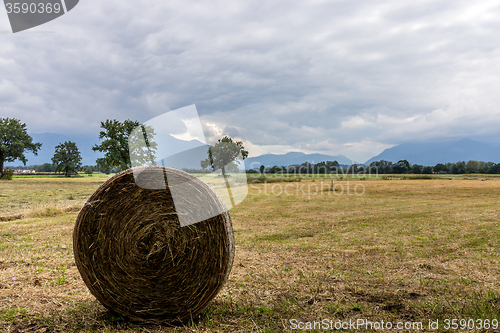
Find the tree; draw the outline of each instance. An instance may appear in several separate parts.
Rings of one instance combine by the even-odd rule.
[[[53,164],[49,163],[45,163],[41,165],[36,165],[32,168],[37,172],[53,172],[55,171],[55,167]]]
[[[328,171],[327,166],[325,161],[324,161],[317,163],[312,166],[313,174],[326,174]]]
[[[437,173],[448,173],[449,171],[449,170],[446,165],[442,164],[443,163],[439,163],[434,167],[434,171]]]
[[[347,173],[350,174],[354,175],[355,174],[358,172],[358,168],[357,164],[354,164],[350,165],[347,169]]]
[[[481,161],[480,163],[480,167],[479,168],[478,173],[484,174],[488,173],[488,171],[490,168],[489,164],[486,162]],[[491,163],[490,161],[489,163]]]
[[[147,126],[143,126],[137,121],[125,120],[123,123],[117,120],[107,120],[101,123],[101,128],[104,130],[100,132],[99,139],[106,139],[99,145],[96,144],[92,149],[94,151],[105,152],[105,157],[97,159],[97,165],[102,170],[107,170],[113,167],[118,167],[121,171],[131,167],[131,153],[129,153],[129,137],[134,129],[141,126],[142,130],[135,133],[139,134],[143,134],[146,145],[146,147],[140,145],[133,147],[132,151],[134,160],[139,163],[154,162],[154,152],[157,146],[153,139],[155,134],[152,128]]]
[[[92,176],[93,174],[92,168],[89,166],[85,169],[85,174],[89,175],[87,176]]]
[[[260,170],[260,174],[264,174],[265,170],[265,166],[263,165],[261,165],[259,169]]]
[[[370,164],[370,173],[383,174],[388,174],[392,173],[392,161],[381,160],[379,161],[375,161]]]
[[[461,161],[454,163],[452,167],[452,174],[464,174],[466,171],[466,165],[464,161]]]
[[[282,166],[276,166],[278,165],[271,167],[269,173],[279,174],[284,175],[282,174],[286,171],[284,167]]]
[[[396,174],[402,174],[407,172],[410,168],[409,162],[406,160],[401,160],[396,163],[392,165],[392,172]]]
[[[491,174],[500,174],[500,163],[496,164],[495,164],[489,168],[488,173]]]
[[[274,174],[280,171],[282,169],[278,166],[276,165],[274,166],[269,169],[269,173]]]
[[[401,160],[397,162],[400,163],[401,163],[405,165],[405,166],[408,171],[411,170],[411,164],[406,160]]]
[[[226,177],[225,171],[227,166],[231,163],[235,161],[240,154],[244,160],[248,155],[248,151],[244,150],[243,144],[241,141],[233,142],[232,138],[226,136],[221,139],[219,139],[217,143],[208,149],[208,159],[201,161],[202,168],[207,162],[209,166],[211,166],[214,171],[220,169],[224,177]]]
[[[481,162],[473,160],[469,160],[466,164],[466,173],[478,173],[481,166]]]
[[[339,165],[338,161],[327,161],[326,164],[328,172],[329,173],[333,173],[338,174],[338,171]]]
[[[423,166],[417,164],[413,164],[412,169],[412,173],[415,174],[421,174]]]
[[[294,174],[296,175],[299,171],[300,166],[294,165],[289,165],[286,169],[287,174]]]
[[[429,166],[425,166],[422,170],[422,174],[432,174],[433,169],[431,169],[433,168]]]
[[[312,168],[314,174],[323,174],[336,173],[339,166],[338,162],[336,161],[323,161],[314,165]]]
[[[19,121],[21,120],[10,118],[0,118],[0,178],[3,177],[3,169],[5,161],[12,162],[18,159],[22,161],[25,166],[28,161],[24,155],[25,151],[30,151],[36,156],[42,145],[41,143],[34,143],[32,137],[27,133],[26,124]]]
[[[303,163],[302,163],[299,168],[299,174],[304,175],[302,174],[308,175],[312,173],[312,164],[307,161]]]
[[[244,150],[243,142],[239,141],[234,142],[229,136],[226,136],[221,139],[219,139],[217,143],[208,149],[208,159],[200,162],[202,166],[206,163],[211,166],[214,171],[220,169],[225,180],[227,189],[228,189],[230,196],[232,205],[235,206],[233,199],[227,177],[226,172],[226,168],[229,166],[240,156],[244,159],[248,156],[248,151]]]
[[[52,163],[56,166],[55,172],[64,172],[65,177],[69,177],[73,174],[77,174],[82,167],[81,162],[81,155],[75,143],[70,141],[65,141],[67,142],[62,143],[55,147],[55,151],[54,155],[52,159]]]

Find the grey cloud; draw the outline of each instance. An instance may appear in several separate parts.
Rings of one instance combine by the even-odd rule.
[[[492,87],[499,86],[499,8],[493,4],[450,1],[404,3],[397,1],[330,2],[326,3],[271,1],[200,2],[108,1],[86,0],[65,16],[43,26],[43,30],[54,30],[53,34],[0,34],[0,117],[17,115],[35,132],[96,132],[100,122],[108,118],[147,120],[167,111],[195,103],[203,120],[217,125],[220,130],[205,128],[209,142],[224,131],[258,146],[281,145],[285,149],[299,148],[332,153],[351,147],[353,154],[362,154],[407,140],[415,140],[423,136],[438,137],[465,135],[487,139],[497,135],[499,102]]]

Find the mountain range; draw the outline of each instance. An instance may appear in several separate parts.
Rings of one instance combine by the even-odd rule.
[[[368,160],[363,164],[368,165],[373,161],[386,160],[394,163],[400,160],[406,160],[413,164],[418,164],[426,166],[434,166],[439,163],[455,162],[472,160],[500,163],[500,147],[495,145],[478,142],[466,138],[461,140],[438,142],[425,142],[405,143],[386,149],[380,154]]]
[[[378,155],[371,158],[363,164],[368,165],[373,161],[386,160],[394,163],[400,160],[406,160],[413,164],[418,164],[432,166],[441,163],[473,160],[500,163],[500,148],[496,145],[483,143],[466,139],[452,141],[403,143],[385,150]],[[97,158],[103,157],[102,153],[92,151],[92,147],[100,142],[97,135],[91,136],[70,136],[52,133],[43,133],[39,134],[30,134],[35,142],[41,142],[43,146],[36,157],[31,153],[25,153],[28,160],[27,165],[35,165],[50,163],[54,154],[55,146],[66,141],[71,141],[75,142],[82,156],[82,165],[95,165]],[[163,158],[164,165],[174,167],[200,168],[200,158],[206,158],[207,146],[201,142],[196,140],[187,141],[178,139],[171,136],[165,136],[159,141],[163,142],[157,152],[158,158]],[[258,168],[262,165],[268,167],[277,166],[299,165],[307,161],[313,164],[325,161],[336,161],[343,165],[360,164],[343,155],[307,154],[300,152],[289,152],[285,154],[266,154],[245,159],[245,169]],[[12,163],[5,163],[6,166],[20,166],[21,162],[17,160]]]

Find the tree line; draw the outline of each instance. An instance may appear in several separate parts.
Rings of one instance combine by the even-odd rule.
[[[123,122],[116,120],[107,120],[101,123],[102,130],[99,135],[99,139],[102,140],[101,144],[91,147],[93,151],[105,152],[105,157],[97,159],[96,166],[86,166],[85,172],[90,175],[97,170],[109,173],[112,170],[124,170],[131,166],[128,143],[128,138],[134,128],[141,125],[138,121],[127,120]],[[31,136],[28,134],[26,124],[17,119],[11,118],[0,118],[0,178],[4,178],[4,163],[19,160],[26,166],[27,160],[25,153],[30,151],[36,156],[41,148],[43,143],[34,142]],[[56,146],[50,163],[45,163],[41,165],[33,167],[36,172],[50,172],[63,173],[67,178],[83,170],[81,154],[75,142],[70,141],[66,141]]]
[[[475,173],[484,174],[500,174],[500,163],[497,163],[471,160],[467,161],[460,161],[452,163],[439,163],[434,166],[425,166],[417,164],[412,164],[405,160],[401,160],[396,163],[384,160],[372,162],[368,167],[374,171],[378,171],[379,174],[430,174],[434,173],[439,174],[471,174]]]
[[[74,142],[66,141],[57,145],[50,163],[34,166],[35,172],[50,172],[63,173],[67,178],[85,169],[85,173],[91,175],[96,170],[107,173],[125,170],[132,166],[131,158],[140,165],[155,164],[157,144],[154,140],[155,133],[152,127],[141,125],[138,121],[126,120],[122,122],[115,120],[107,120],[101,123],[101,130],[99,134],[100,144],[93,145],[92,150],[104,153],[104,157],[96,159],[96,166],[82,166],[82,159],[80,151]],[[17,119],[9,118],[0,118],[0,178],[4,178],[4,163],[19,160],[26,166],[27,160],[24,152],[31,152],[36,156],[42,147],[42,143],[33,142],[32,136],[28,135],[26,124]],[[225,177],[226,168],[231,167],[237,155],[241,155],[245,159],[249,152],[245,150],[241,141],[233,141],[230,137],[226,136],[210,147],[207,153],[208,158],[201,161],[200,166],[204,170],[210,167],[213,170],[221,170]],[[135,139],[140,138],[139,142],[145,141],[145,147],[141,144],[135,145],[129,145],[129,137],[133,143]],[[12,172],[7,176],[12,177]]]
[[[259,169],[252,169],[248,171],[252,173],[271,174],[294,174],[303,175],[316,174],[314,175],[329,174],[343,175],[352,174],[358,175],[397,174],[470,174],[474,173],[485,174],[500,174],[500,163],[487,162],[471,160],[467,162],[463,161],[452,163],[439,163],[434,166],[427,166],[416,164],[412,164],[405,160],[401,160],[395,163],[384,160],[371,162],[369,166],[353,164],[354,165],[341,165],[336,161],[325,161],[315,164],[305,162],[299,165],[281,166],[275,166],[267,168],[262,164]]]
[[[153,138],[155,134],[153,129],[141,124],[137,121],[127,120],[121,122],[117,120],[107,120],[101,123],[101,130],[99,134],[100,144],[93,145],[92,150],[104,153],[104,157],[96,159],[96,166],[82,166],[80,153],[75,142],[67,141],[56,146],[52,162],[33,167],[36,172],[51,172],[62,173],[68,177],[83,170],[90,175],[96,171],[108,173],[125,170],[132,166],[131,154],[136,162],[146,163],[155,160],[155,151],[157,147],[157,143],[146,138]],[[464,174],[469,173],[492,174],[500,174],[500,163],[477,161],[460,161],[453,163],[439,163],[434,166],[426,166],[410,163],[406,160],[401,160],[395,163],[384,160],[372,162],[369,166],[353,164],[349,166],[341,165],[336,161],[325,161],[314,164],[305,162],[300,165],[276,166],[267,169],[262,165],[258,170],[252,169],[248,172],[255,172],[277,174],[384,174]],[[42,143],[33,142],[32,136],[28,135],[26,124],[17,119],[9,118],[0,118],[0,178],[4,178],[4,161],[13,162],[19,159],[25,166],[27,162],[25,152],[29,151],[36,155],[41,148]],[[245,159],[248,155],[248,151],[244,150],[242,142],[233,140],[226,136],[209,148],[207,159],[201,161],[200,166],[204,172],[208,167],[214,171],[220,169],[225,176],[226,168],[236,167],[232,163],[239,153]],[[130,135],[144,135],[147,147],[133,147],[129,149],[129,139]],[[133,132],[138,128],[142,131]]]

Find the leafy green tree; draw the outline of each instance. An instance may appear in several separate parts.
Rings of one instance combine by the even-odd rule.
[[[290,165],[286,168],[286,172],[289,174],[295,174],[295,175],[299,172],[299,168],[301,167],[294,165]]]
[[[312,168],[314,174],[325,174],[336,173],[339,166],[338,162],[336,161],[323,161],[314,165]]]
[[[140,164],[148,162],[154,162],[154,155],[157,145],[153,140],[155,134],[151,127],[143,126],[137,121],[126,120],[123,122],[109,119],[101,123],[102,132],[100,132],[99,139],[102,140],[101,144],[91,147],[93,151],[105,152],[104,158],[97,159],[97,164],[100,170],[109,170],[114,167],[124,170],[131,167],[131,154],[135,161]],[[141,126],[142,131],[135,132],[139,135],[142,134],[146,143],[146,147],[142,146],[132,147],[132,151],[129,150],[129,137],[133,131],[137,126]]]
[[[283,175],[286,171],[285,167],[283,166],[275,166],[270,169],[270,173],[273,173]]]
[[[274,174],[280,171],[280,167],[276,165],[274,166],[269,169],[269,173]]]
[[[492,162],[485,162],[481,161],[479,166],[478,173],[484,174],[488,173],[488,171],[490,168],[489,164],[487,164]]]
[[[81,155],[75,143],[70,141],[65,141],[67,142],[62,143],[55,147],[55,152],[52,158],[52,162],[56,167],[54,172],[64,172],[65,177],[69,177],[73,174],[78,174],[78,171],[82,169],[81,160]]]
[[[500,174],[500,163],[492,165],[488,170],[488,173],[491,174]]]
[[[201,161],[201,166],[203,170],[205,170],[211,166],[210,163],[209,159],[208,159]]]
[[[41,165],[35,165],[31,167],[31,168],[35,170],[35,172],[52,172],[55,170],[55,166],[53,164],[49,163],[45,163]]]
[[[452,167],[452,173],[455,174],[464,174],[466,171],[466,166],[465,161],[460,161],[455,163],[454,163]]]
[[[422,166],[417,164],[413,164],[412,169],[412,173],[415,174],[421,174],[422,172]]]
[[[411,168],[411,164],[406,160],[401,160],[397,162],[399,163],[403,163],[409,171]]]
[[[54,172],[55,170],[55,166],[53,164],[49,163],[45,163],[39,166],[38,167],[39,170],[36,169],[38,168],[35,168],[35,171],[40,172]]]
[[[224,177],[226,177],[226,167],[236,160],[240,153],[244,160],[248,155],[248,151],[244,150],[243,142],[239,141],[235,142],[228,136],[226,136],[221,139],[219,139],[217,143],[208,149],[208,159],[200,162],[202,166],[206,163],[211,166],[214,171],[220,169]]]
[[[396,163],[392,165],[392,172],[396,174],[401,174],[405,173],[410,170],[410,166],[408,161],[406,160],[401,160]]]
[[[34,143],[32,137],[27,133],[26,124],[17,119],[11,118],[0,118],[0,179],[3,175],[4,161],[12,162],[18,159],[22,161],[25,166],[28,161],[24,155],[25,151],[30,151],[36,156],[42,145],[41,143]]]
[[[12,169],[6,169],[5,172],[4,172],[2,177],[0,177],[0,180],[12,180],[14,173]]]
[[[329,173],[339,174],[338,173],[339,164],[338,161],[327,161],[326,164],[328,172]]]
[[[358,176],[363,175],[367,175],[368,171],[368,170],[367,166],[363,165],[360,165],[358,168],[357,172]]]
[[[306,161],[307,162],[302,163],[299,168],[299,172],[301,175],[304,174],[308,175],[312,173],[312,166],[310,162]]]
[[[352,164],[352,165],[348,167],[347,172],[349,174],[353,174],[353,175],[357,173],[358,172],[358,168],[357,164]]]
[[[328,173],[328,168],[325,161],[322,161],[312,166],[313,174],[324,174]]]
[[[85,174],[89,175],[87,176],[92,176],[93,174],[92,168],[90,166],[85,169]]]
[[[433,168],[429,166],[425,166],[422,170],[422,174],[432,174],[433,169],[431,169]]]
[[[392,173],[392,161],[381,160],[379,161],[375,161],[370,164],[370,173],[381,174],[388,174]]]
[[[221,139],[219,139],[217,143],[208,149],[208,159],[201,161],[201,164],[208,163],[214,171],[220,169],[224,178],[231,202],[234,207],[235,205],[226,173],[226,168],[230,169],[236,167],[235,161],[240,156],[244,159],[248,157],[248,151],[245,150],[242,141],[234,141],[228,136],[226,136]]]
[[[263,165],[261,165],[259,169],[260,173],[263,174],[264,174],[265,170],[265,166]]]
[[[434,168],[434,172],[439,173],[448,173],[449,171],[448,167],[445,165],[441,163],[438,163]]]
[[[466,164],[466,173],[478,173],[481,166],[481,162],[473,160],[469,160]]]

